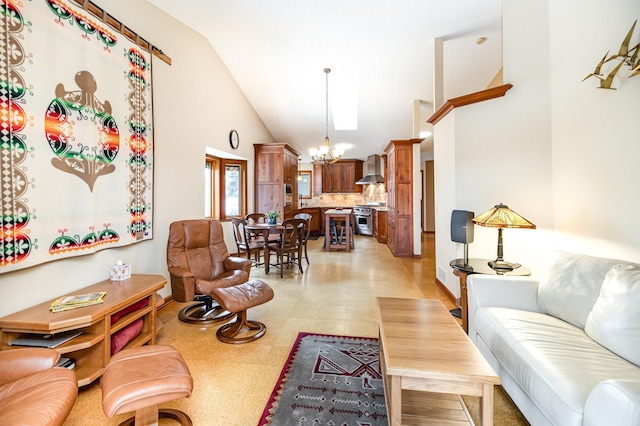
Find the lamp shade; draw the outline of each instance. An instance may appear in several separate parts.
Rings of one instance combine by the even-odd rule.
[[[489,210],[479,215],[472,219],[473,222],[478,225],[487,227],[504,228],[516,228],[535,229],[537,225],[535,225],[505,205],[501,203]]]

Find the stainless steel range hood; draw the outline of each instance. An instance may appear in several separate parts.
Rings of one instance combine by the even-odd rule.
[[[363,177],[363,178],[356,182],[356,184],[369,184],[384,183],[384,178],[382,175],[383,172],[382,167],[382,158],[378,155],[370,155],[367,159],[366,163],[367,167],[367,175]]]

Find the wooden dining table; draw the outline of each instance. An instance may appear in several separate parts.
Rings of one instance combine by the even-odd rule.
[[[282,235],[285,229],[282,223],[271,224],[267,223],[255,223],[253,224],[247,224],[245,229],[253,233],[261,234],[266,242],[264,248],[263,258],[265,259],[264,266],[265,264],[265,273],[269,272],[269,265],[267,261],[269,248],[268,247],[269,235]]]

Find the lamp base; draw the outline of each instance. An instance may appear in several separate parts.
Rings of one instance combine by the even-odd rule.
[[[517,263],[512,263],[497,259],[497,260],[492,261],[488,262],[488,265],[493,269],[500,274],[500,273],[504,273],[509,272],[520,267],[521,265]]]

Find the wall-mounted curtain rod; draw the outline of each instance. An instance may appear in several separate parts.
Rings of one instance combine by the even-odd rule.
[[[137,44],[145,50],[151,53],[170,65],[172,62],[170,57],[163,53],[161,49],[153,45],[144,39],[138,34],[126,26],[121,22],[109,14],[103,9],[88,0],[73,0],[71,1],[81,7],[126,37],[133,42]]]

